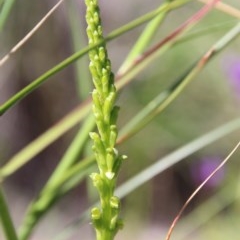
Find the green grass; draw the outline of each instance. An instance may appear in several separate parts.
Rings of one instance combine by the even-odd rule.
[[[205,156],[215,155],[223,159],[238,142],[239,121],[237,89],[231,91],[230,78],[224,71],[228,71],[228,57],[234,54],[234,59],[239,58],[236,50],[239,46],[238,39],[240,31],[239,19],[196,1],[186,0],[166,1],[150,11],[140,8],[145,4],[135,1],[129,2],[129,13],[119,13],[125,3],[117,2],[112,3],[115,8],[111,10],[107,3],[100,2],[103,33],[108,29],[112,29],[90,46],[86,45],[85,23],[83,10],[76,1],[60,1],[54,11],[49,11],[51,3],[42,2],[42,8],[48,14],[43,25],[33,29],[33,34],[24,38],[24,44],[21,44],[5,58],[3,52],[7,53],[26,33],[30,22],[36,22],[34,14],[26,13],[25,8],[39,11],[27,0],[23,3],[5,0],[0,2],[1,57],[0,66],[2,72],[0,80],[1,92],[0,114],[2,119],[0,127],[0,177],[1,181],[0,214],[4,239],[9,240],[26,240],[38,235],[44,221],[51,226],[49,214],[54,213],[65,200],[67,208],[75,209],[78,216],[68,225],[59,230],[53,230],[54,234],[47,239],[68,239],[77,231],[83,231],[81,226],[90,221],[89,207],[95,202],[92,207],[99,206],[97,194],[90,195],[95,189],[88,183],[90,174],[96,167],[96,162],[89,148],[92,144],[89,135],[97,127],[91,111],[93,103],[90,97],[93,88],[86,55],[102,45],[106,47],[113,66],[118,97],[116,104],[120,106],[118,125],[119,133],[116,145],[120,152],[130,156],[128,160],[123,161],[115,193],[122,200],[122,210],[120,214],[126,225],[131,225],[130,219],[139,219],[139,226],[148,225],[155,216],[162,216],[154,224],[167,226],[190,194],[184,194],[184,200],[174,177],[182,175],[187,179],[185,189],[191,188],[192,192],[196,187],[189,173],[193,162]],[[236,238],[238,229],[234,228],[232,233],[228,219],[236,223],[239,200],[237,187],[238,177],[238,164],[232,156],[226,167],[225,180],[206,197],[196,197],[195,207],[190,206],[189,211],[181,220],[172,239],[187,239],[192,233],[196,233],[193,239],[204,238],[225,239],[229,237]],[[18,216],[12,211],[14,200],[4,196],[12,189],[19,177],[28,179],[28,184],[23,186],[25,190],[36,184],[36,188],[25,214]],[[79,203],[80,211],[71,195],[83,188],[87,190],[80,196]],[[117,19],[111,20],[112,15],[128,15],[129,22]],[[130,12],[141,12],[136,19],[131,18]],[[40,75],[38,70],[46,63],[48,67]],[[40,183],[29,180],[36,175]],[[217,224],[221,225],[220,231],[214,230]],[[64,222],[64,219],[54,219],[58,222]],[[155,178],[160,179],[160,185],[156,182]],[[146,195],[146,202],[140,199]],[[222,214],[227,207],[227,215]],[[106,236],[98,239],[111,239]],[[32,169],[26,175],[26,169]],[[125,230],[119,232],[120,237]],[[214,6],[219,1],[213,1]]]

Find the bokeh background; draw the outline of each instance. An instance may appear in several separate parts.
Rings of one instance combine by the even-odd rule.
[[[163,113],[155,118],[147,127],[120,146],[120,151],[129,156],[121,172],[119,183],[123,182],[157,160],[203,134],[239,116],[240,92],[240,44],[238,38],[216,57]],[[168,227],[187,198],[213,169],[224,159],[239,139],[239,131],[227,136],[197,152],[159,175],[133,192],[123,200],[123,215],[126,227],[116,239],[163,239]],[[83,67],[78,75],[74,64],[57,74],[1,117],[0,132],[0,162],[2,166],[7,160],[77,106],[90,94],[92,88],[88,70],[88,61],[87,56],[77,62]],[[85,6],[83,0],[70,0],[65,2],[39,30],[31,40],[0,69],[0,99],[1,103],[59,62],[87,44],[84,18]],[[207,31],[202,35],[178,45],[157,59],[120,92],[118,104],[121,108],[119,119],[120,128],[140,111],[147,103],[173,82],[237,22],[235,18],[219,11],[214,10],[191,31],[196,31],[219,25],[219,29],[215,31]],[[239,153],[235,153],[231,160],[219,173],[194,199],[186,211],[172,239],[238,239],[240,205],[239,192]],[[41,153],[7,180],[4,185],[16,226],[20,224],[29,201],[37,195],[73,138],[77,128],[74,128]],[[64,197],[51,213],[44,218],[32,237],[35,240],[50,239],[66,225],[76,219],[95,198],[88,180]],[[0,53],[3,57],[44,15],[57,2],[52,0],[33,1],[24,0],[16,2],[1,33]],[[158,7],[161,0],[107,1],[100,2],[105,34],[145,13]],[[107,44],[114,71],[116,72],[145,26],[142,26]],[[160,41],[200,8],[202,4],[197,1],[193,1],[185,6],[170,13],[157,33],[151,45]],[[70,239],[95,239],[90,224],[84,224]],[[74,46],[73,37],[70,27],[75,19],[79,27],[79,45]],[[228,4],[240,10],[240,2],[233,0],[225,0]],[[219,212],[205,222],[216,206],[220,206]],[[203,225],[197,225],[203,220]]]

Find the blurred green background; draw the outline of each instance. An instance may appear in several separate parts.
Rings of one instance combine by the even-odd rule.
[[[238,38],[214,59],[167,109],[153,120],[147,127],[120,146],[120,151],[128,156],[128,160],[124,163],[119,182],[123,182],[157,160],[201,135],[234,118],[239,117],[240,91],[240,43]],[[158,239],[164,236],[168,227],[182,205],[199,184],[202,176],[198,169],[203,165],[219,162],[224,159],[240,138],[238,131],[199,151],[142,186],[123,200],[123,215],[126,227],[116,239]],[[1,117],[0,132],[0,161],[2,165],[14,154],[50,127],[89,96],[92,88],[88,70],[88,60],[87,56],[77,62],[83,67],[77,76],[76,63],[57,74]],[[83,1],[71,0],[65,2],[41,28],[31,40],[1,68],[0,81],[0,103],[4,102],[11,96],[44,72],[74,52],[74,45],[71,29],[71,21],[76,21],[79,28],[79,41],[76,48],[80,49],[87,44],[84,15],[85,7]],[[118,103],[121,108],[119,118],[119,127],[123,126],[160,92],[168,87],[238,21],[237,19],[214,9],[200,24],[193,28],[192,34],[200,31],[201,35],[180,43],[156,60],[119,93]],[[239,193],[239,153],[235,153],[213,185],[207,185],[193,201],[186,211],[172,239],[238,239],[239,215],[240,210]],[[30,199],[34,198],[48,178],[74,136],[76,127],[49,147],[7,180],[6,187],[9,201],[16,225],[20,224],[22,216]],[[16,1],[4,27],[1,32],[0,51],[1,56],[8,52],[46,13],[56,1],[50,0],[35,1],[24,0]],[[32,239],[49,239],[64,226],[79,216],[92,200],[88,197],[89,189],[88,179],[83,184],[66,196],[58,205],[52,213],[44,218]],[[100,1],[105,35],[118,27],[159,6],[161,1],[153,0],[113,1]],[[145,26],[142,26],[107,44],[114,71],[116,72]],[[185,6],[170,13],[160,28],[151,44],[157,43],[182,23],[203,5],[197,1],[193,1]],[[79,229],[71,239],[77,239],[77,236],[85,236],[84,239],[94,239],[88,224]],[[225,0],[228,4],[240,10],[240,2]],[[205,222],[217,206],[220,211]],[[198,221],[205,223],[198,228]],[[200,206],[204,206],[198,212],[194,212]],[[235,82],[238,77],[239,87]],[[217,30],[211,27],[220,26]],[[233,76],[232,71],[239,73]]]

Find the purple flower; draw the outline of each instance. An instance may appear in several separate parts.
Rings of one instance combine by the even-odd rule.
[[[216,169],[220,164],[222,160],[218,157],[206,157],[197,162],[194,162],[191,167],[191,174],[195,184],[199,185]],[[219,170],[215,174],[206,184],[207,187],[212,188],[217,186],[220,185],[224,178],[225,173],[225,169],[223,168],[222,168]]]
[[[238,98],[240,99],[240,56],[232,56],[228,58],[227,61],[225,59],[224,63],[224,67],[226,74],[229,79],[229,82],[235,93]]]

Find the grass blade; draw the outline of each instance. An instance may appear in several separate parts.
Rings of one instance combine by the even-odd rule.
[[[240,10],[233,7],[227,4],[222,2],[218,2],[215,7],[217,9],[227,14],[236,18],[240,19]],[[198,0],[198,1],[206,4],[209,1],[207,0]]]
[[[199,186],[191,195],[184,204],[175,218],[170,227],[169,230],[165,239],[168,240],[170,240],[172,233],[176,225],[183,213],[186,208],[199,191],[201,190],[212,177],[226,164],[235,152],[236,152],[240,145],[240,142],[238,142],[238,143],[225,159],[224,159],[218,167],[204,180]]]
[[[192,233],[197,231],[200,227],[204,226],[208,222],[215,216],[225,209],[226,209],[235,202],[239,201],[240,197],[239,190],[239,177],[237,182],[236,180],[237,179],[231,179],[230,175],[229,183],[227,186],[222,188],[218,191],[210,198],[206,200],[200,205],[195,208],[178,224],[180,229],[183,228],[185,229],[183,233],[179,235],[178,233],[178,239],[184,240],[185,239]],[[237,184],[233,186],[232,182],[236,182],[238,183]],[[185,226],[191,226],[190,228],[186,228]],[[236,193],[237,190],[237,195]]]
[[[91,165],[93,161],[84,160],[79,163],[77,168],[74,165],[74,172],[68,170],[78,160],[83,149],[85,143],[89,136],[89,132],[91,131],[94,126],[94,119],[91,114],[85,121],[83,125],[80,129],[75,138],[67,150],[44,187],[39,195],[39,197],[31,203],[26,214],[20,229],[20,239],[27,239],[31,233],[34,227],[45,213],[53,206],[56,201],[66,193],[69,189],[69,181],[71,183],[73,179],[79,183],[89,172],[88,170]],[[71,174],[71,179],[69,180],[69,174]]]
[[[176,29],[169,35],[161,41],[155,45],[147,51],[142,54],[134,59],[130,65],[129,63],[129,67],[123,71],[117,73],[116,79],[121,79],[121,82],[116,86],[121,87],[128,82],[141,71],[149,65],[154,59],[168,50],[182,37],[184,33],[188,31],[200,21],[212,8],[219,0],[213,0],[206,5],[202,8],[196,13],[192,16],[179,27]]]
[[[6,0],[8,1],[3,1],[3,4],[2,2],[0,3],[4,5],[1,7],[0,18],[0,32],[2,32],[4,26],[10,13],[13,6],[15,2],[15,0]]]
[[[79,14],[78,7],[77,8],[78,2],[68,1],[67,4],[67,12],[69,25],[72,38],[72,43],[74,51],[75,52],[79,51],[78,50],[83,48],[87,43],[84,34],[79,30],[83,30],[85,34],[85,30]],[[89,71],[82,71],[82,69],[88,69],[88,60],[86,59],[78,59],[80,60],[76,61],[75,68],[76,83],[77,91],[79,98],[79,99],[83,100],[87,98],[92,89],[92,84],[91,84]]]
[[[164,5],[163,3],[161,7],[162,8],[166,8],[166,11],[162,12],[149,22],[133,47],[124,62],[120,68],[118,72],[125,72],[129,67],[134,59],[143,52],[146,47],[147,47],[154,36],[156,34],[157,30],[169,12],[176,8],[178,8],[184,4],[185,3],[189,2],[189,0],[185,0],[181,2],[180,2],[176,5],[171,5],[173,4],[169,1],[165,1]]]
[[[14,226],[10,213],[8,209],[8,205],[6,199],[5,199],[2,187],[0,187],[0,221],[1,221],[5,236],[6,236],[6,240],[18,240],[18,239]]]
[[[19,42],[10,50],[8,54],[7,54],[1,59],[0,60],[0,66],[1,68],[14,53],[15,53],[29,40],[37,31],[47,20],[61,4],[61,3],[66,0],[60,0],[46,15],[42,18],[28,34]],[[1,30],[1,18],[0,20],[0,32]],[[6,3],[9,2],[13,1],[11,0],[12,1],[7,0]],[[12,0],[14,1],[16,0]]]
[[[176,81],[170,88],[165,91],[161,93],[154,99],[138,114],[130,121],[124,127],[120,133],[119,138],[120,142],[128,138],[133,135],[141,129],[148,123],[158,114],[164,110],[185,88],[212,58],[215,56],[240,34],[240,23],[239,23],[226,34],[198,60],[196,64],[187,71],[183,76],[183,77]]]
[[[20,151],[7,162],[0,170],[0,175],[3,181],[3,179],[4,179],[16,171],[25,164],[29,161],[41,151],[48,146],[62,135],[82,120],[90,111],[89,107],[87,105],[83,105],[78,108],[65,117],[51,128],[24,148]]]

